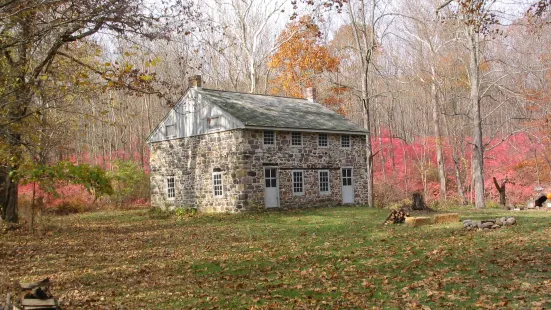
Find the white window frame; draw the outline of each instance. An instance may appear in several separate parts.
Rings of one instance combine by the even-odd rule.
[[[176,195],[176,180],[175,176],[167,176],[166,179],[166,185],[167,183],[166,189],[167,199],[170,200],[174,200]],[[170,185],[172,181],[172,186],[170,186]]]
[[[302,147],[303,143],[303,137],[302,132],[298,132],[294,131],[296,132],[291,132],[291,147]],[[297,134],[300,136],[300,144],[293,144],[293,135],[294,135]]]
[[[276,143],[276,132],[272,130],[265,130],[264,129],[262,138],[263,140],[263,145],[267,147],[275,147]],[[265,141],[266,141],[265,138],[266,132],[270,132],[273,133],[273,143],[271,144],[266,144]]]
[[[318,173],[318,187],[320,194],[325,195],[327,195],[331,193],[331,175],[329,170],[319,170]],[[326,172],[327,174],[327,191],[322,191],[321,186],[321,174],[323,173]]]
[[[304,171],[302,170],[292,170],[291,172],[292,176],[291,189],[294,197],[295,196],[300,196],[304,195],[304,184],[305,186],[304,177]],[[299,192],[295,192],[295,183],[297,183],[295,180],[295,173],[301,173],[301,191]]]
[[[342,166],[340,169],[340,180],[341,186],[354,186],[355,188],[354,175],[354,167],[352,166]],[[348,185],[344,185],[343,182],[343,175],[342,173],[343,169],[350,169],[351,174],[349,178],[350,178],[350,184]]]
[[[220,198],[224,197],[223,182],[223,172],[213,172],[212,175],[212,192],[214,197],[216,198]],[[215,182],[215,176],[220,176],[220,185],[219,183],[220,189],[220,194],[218,195],[216,194],[217,190],[216,187],[218,186]]]
[[[177,134],[177,127],[175,123],[173,124],[165,124],[165,130],[166,138],[169,139],[176,138]],[[174,129],[174,135],[169,135],[169,131],[168,129],[169,127],[173,127]]]
[[[341,148],[347,148],[347,149],[351,148],[352,143],[351,139],[352,140],[350,135],[341,135]],[[348,146],[343,146],[343,137],[346,137],[344,136],[348,137]]]
[[[318,136],[318,147],[323,148],[328,148],[329,146],[329,135],[326,133],[319,133]],[[322,135],[326,137],[325,138],[326,145],[324,146],[320,144],[320,139]]]
[[[208,128],[207,132],[214,132],[219,131],[222,129],[221,120],[222,118],[219,114],[218,116],[214,116],[207,118]]]

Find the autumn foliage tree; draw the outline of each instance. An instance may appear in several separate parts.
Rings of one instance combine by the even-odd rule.
[[[28,146],[36,142],[35,133],[27,130],[29,123],[36,122],[48,107],[43,101],[47,83],[61,88],[75,86],[75,82],[69,79],[50,84],[49,79],[62,57],[75,68],[84,68],[94,71],[97,76],[113,86],[122,86],[120,82],[130,75],[139,76],[137,72],[131,68],[121,68],[122,77],[109,76],[109,70],[94,68],[77,56],[71,48],[73,44],[87,41],[91,37],[100,33],[113,35],[123,39],[140,36],[148,39],[166,37],[170,32],[183,30],[184,24],[180,22],[189,16],[190,4],[184,0],[170,1],[161,1],[153,6],[145,0],[125,0],[121,1],[105,0],[13,0],[0,3],[0,68],[0,166],[0,206],[2,210],[2,220],[17,222],[18,189],[19,181],[17,176],[21,167],[28,155]],[[52,88],[50,94],[58,94],[59,89]]]
[[[297,21],[289,23],[278,39],[280,46],[278,50],[271,58],[268,66],[275,71],[275,76],[271,81],[271,87],[270,91],[272,94],[296,97],[302,97],[303,89],[308,87],[312,87],[317,84],[320,75],[325,72],[335,72],[338,70],[339,62],[338,58],[332,56],[328,49],[321,41],[321,33],[318,25],[316,25],[310,16],[304,16]]]

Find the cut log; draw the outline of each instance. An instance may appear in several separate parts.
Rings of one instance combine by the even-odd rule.
[[[5,310],[12,310],[12,306],[11,293],[8,293],[6,299],[6,303],[4,309]]]
[[[24,310],[42,309],[41,310],[60,310],[57,300],[56,300],[52,298],[50,299],[43,299],[45,300],[37,299],[23,299],[21,303],[21,305]]]

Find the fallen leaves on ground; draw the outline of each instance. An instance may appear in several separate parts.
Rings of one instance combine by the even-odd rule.
[[[413,228],[401,225],[380,226],[388,211],[356,207],[343,207],[274,213],[226,215],[203,215],[187,218],[159,216],[147,210],[111,211],[45,218],[42,234],[31,235],[23,231],[11,231],[0,236],[0,257],[5,264],[0,273],[0,295],[14,290],[17,282],[35,281],[49,276],[53,283],[52,292],[66,308],[128,309],[153,308],[243,308],[258,309],[291,308],[295,309],[384,308],[434,309],[443,308],[548,308],[551,304],[550,262],[551,258],[551,212],[514,213],[520,224],[510,228],[488,232],[465,232],[460,223],[428,226]],[[463,218],[485,218],[510,214],[503,211],[458,209]]]

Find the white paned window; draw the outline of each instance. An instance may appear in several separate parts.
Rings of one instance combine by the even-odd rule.
[[[264,131],[264,135],[263,142],[264,140],[264,145],[272,146],[275,145],[275,132],[273,131]]]
[[[168,124],[166,125],[165,126],[166,138],[175,138],[176,136],[176,125],[174,124]]]
[[[293,191],[293,195],[303,195],[304,193],[304,184],[303,171],[292,171],[292,181]]]
[[[321,147],[328,147],[328,135],[324,133],[320,133],[318,136],[318,146]]]
[[[352,186],[352,168],[342,168],[342,180],[343,186]]]
[[[341,138],[341,147],[345,148],[349,148],[351,147],[350,136],[348,135],[342,135]]]
[[[175,197],[175,178],[174,176],[171,176],[167,177],[167,198],[170,199],[174,199]]]
[[[329,194],[330,192],[329,175],[330,175],[328,170],[320,170],[319,173],[319,190],[321,194]]]
[[[213,175],[213,193],[214,197],[223,197],[223,190],[222,185],[223,187],[222,180],[222,172],[214,172]]]
[[[302,136],[301,132],[292,132],[291,137],[291,145],[294,146],[301,146],[302,144]]]

